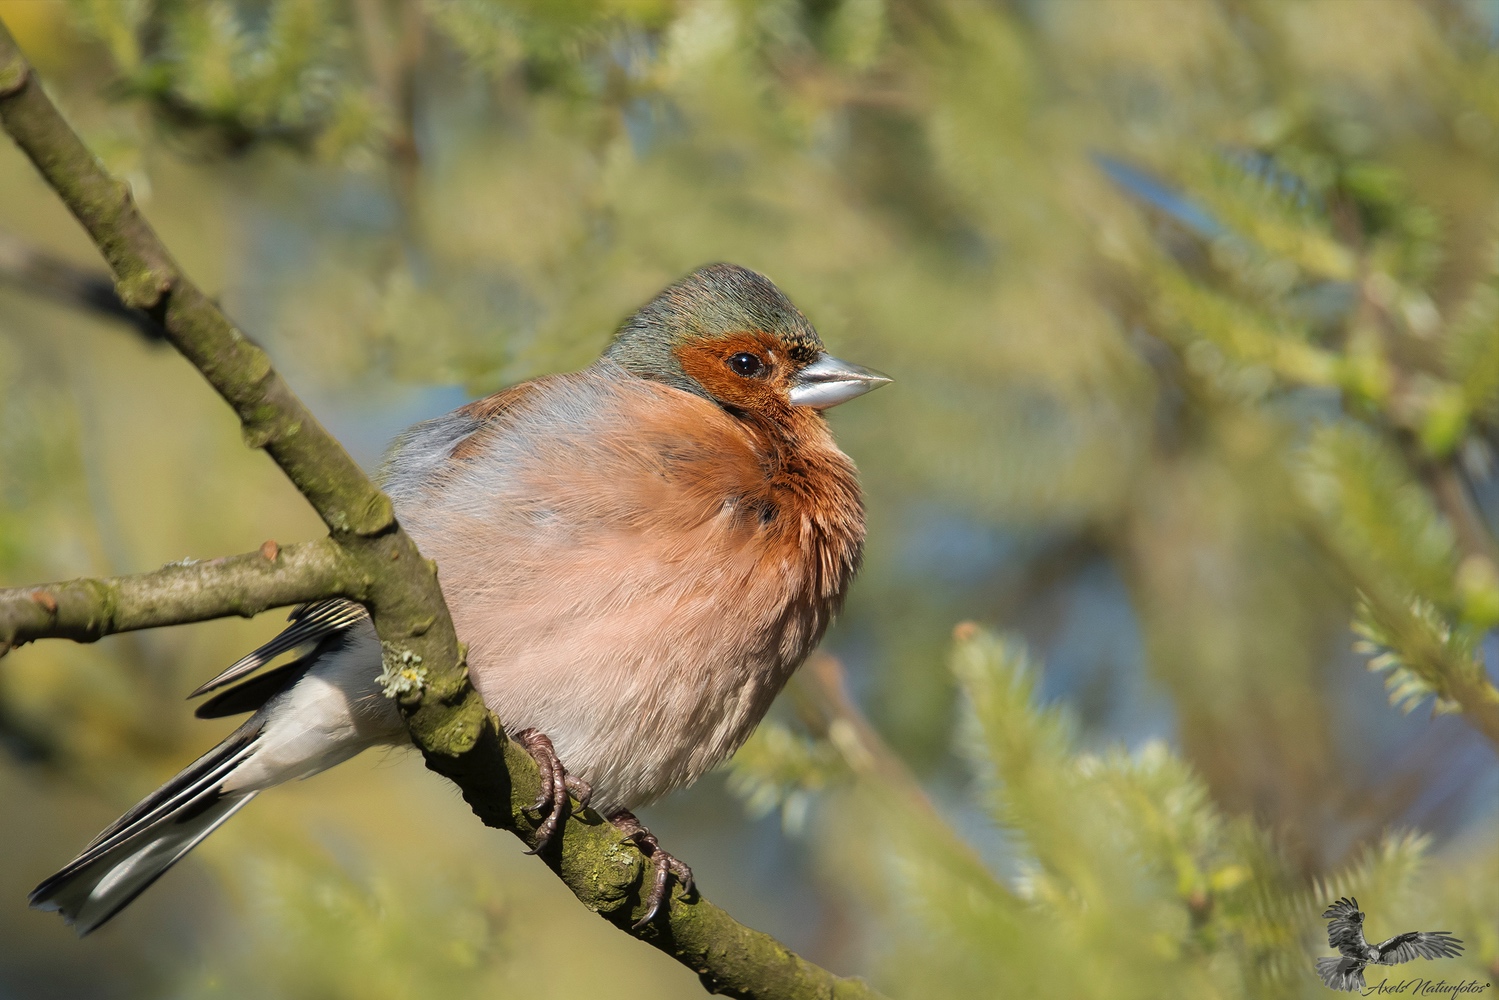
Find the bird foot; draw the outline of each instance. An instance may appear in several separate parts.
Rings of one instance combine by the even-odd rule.
[[[571,796],[576,798],[580,808],[586,808],[592,793],[588,783],[569,774],[558,757],[551,741],[546,735],[535,729],[525,729],[516,734],[515,738],[536,761],[541,777],[541,791],[532,809],[545,817],[536,830],[536,844],[527,854],[538,854],[548,846],[571,810]]]
[[[631,928],[639,931],[655,918],[668,897],[670,882],[674,876],[685,893],[691,893],[695,885],[691,868],[663,849],[655,838],[629,810],[620,810],[610,815],[608,819],[645,853],[650,860],[652,871],[651,885],[645,900],[646,912]]]

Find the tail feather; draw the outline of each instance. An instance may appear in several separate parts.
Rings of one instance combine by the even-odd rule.
[[[1365,987],[1362,962],[1351,956],[1317,958],[1315,963],[1318,974],[1324,983],[1329,989],[1360,993]]]
[[[253,734],[242,741],[237,733],[199,759],[118,819],[87,844],[80,856],[59,874],[67,872],[72,866],[84,864],[168,814],[176,812],[205,793],[213,792],[228,774],[247,759],[253,751]]]
[[[258,731],[245,727],[187,768],[101,833],[76,859],[42,883],[29,895],[31,907],[59,911],[82,937],[109,920],[207,836],[254,797],[255,791],[221,791],[225,778],[253,752]]]
[[[97,836],[76,859],[38,886],[29,897],[33,907],[56,910],[83,935],[105,923],[264,788],[317,773],[376,745],[399,745],[407,735],[395,703],[381,697],[376,682],[380,660],[379,641],[367,620],[321,638],[313,654],[222,693],[205,706],[215,715],[255,709],[255,714],[224,742],[194,762]]]

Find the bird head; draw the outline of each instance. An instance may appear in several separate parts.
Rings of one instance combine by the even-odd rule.
[[[796,408],[828,409],[892,381],[880,373],[830,356],[809,321],[769,279],[746,268],[720,263],[701,267],[665,289],[621,325],[604,356],[636,376],[662,382],[707,398],[731,410],[772,415]]]

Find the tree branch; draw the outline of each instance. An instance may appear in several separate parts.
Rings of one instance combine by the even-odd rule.
[[[378,535],[395,526],[389,503],[369,481],[341,446],[321,427],[272,368],[267,356],[230,323],[217,306],[183,275],[160,240],[136,208],[128,186],[106,173],[53,106],[7,35],[0,36],[0,121],[99,246],[115,275],[117,291],[125,306],[142,310],[163,326],[169,338],[240,416],[247,442],[268,452],[335,534]]]
[[[327,539],[279,548],[270,541],[257,552],[212,560],[175,562],[152,572],[109,579],[81,579],[32,587],[0,589],[0,655],[14,647],[42,638],[64,638],[88,643],[110,634],[231,616],[251,617],[265,610],[332,596],[357,598],[367,589],[355,566],[346,559],[342,547]]]
[[[1449,695],[1459,706],[1465,719],[1489,740],[1496,752],[1499,752],[1499,690],[1484,677],[1457,676],[1449,679]]]
[[[5,28],[0,24],[0,122],[90,234],[114,272],[121,301],[148,314],[239,416],[247,443],[266,451],[331,530],[327,541],[288,548],[282,558],[296,561],[302,572],[254,566],[255,554],[112,581],[87,581],[0,593],[0,621],[7,622],[8,644],[46,635],[93,638],[115,631],[248,612],[254,607],[343,593],[368,606],[387,654],[423,664],[425,683],[399,699],[412,737],[431,769],[455,781],[478,816],[489,825],[510,830],[532,847],[538,819],[527,812],[539,789],[539,774],[529,754],[509,741],[468,681],[463,655],[431,565],[397,523],[390,503],[283,382],[266,356],[185,276],[135,206],[126,186],[106,173],[53,106]],[[702,898],[676,892],[664,916],[635,934],[695,970],[710,991],[760,1000],[866,1000],[879,996],[861,981],[842,979],[796,956],[772,938],[743,926]],[[585,905],[626,931],[644,911],[640,889],[646,858],[594,812],[585,810],[568,821],[562,839],[543,858]],[[336,568],[314,586],[325,555]],[[196,586],[213,596],[188,597]]]

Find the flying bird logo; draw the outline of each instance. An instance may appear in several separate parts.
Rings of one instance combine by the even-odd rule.
[[[1399,934],[1377,944],[1368,944],[1363,933],[1365,914],[1359,908],[1356,898],[1343,897],[1331,904],[1321,916],[1329,920],[1328,933],[1329,945],[1340,953],[1339,957],[1324,957],[1316,960],[1316,969],[1324,984],[1330,989],[1361,993],[1366,987],[1363,971],[1368,965],[1397,965],[1420,958],[1431,959],[1458,957],[1462,952],[1462,942],[1447,931],[1412,931]]]

